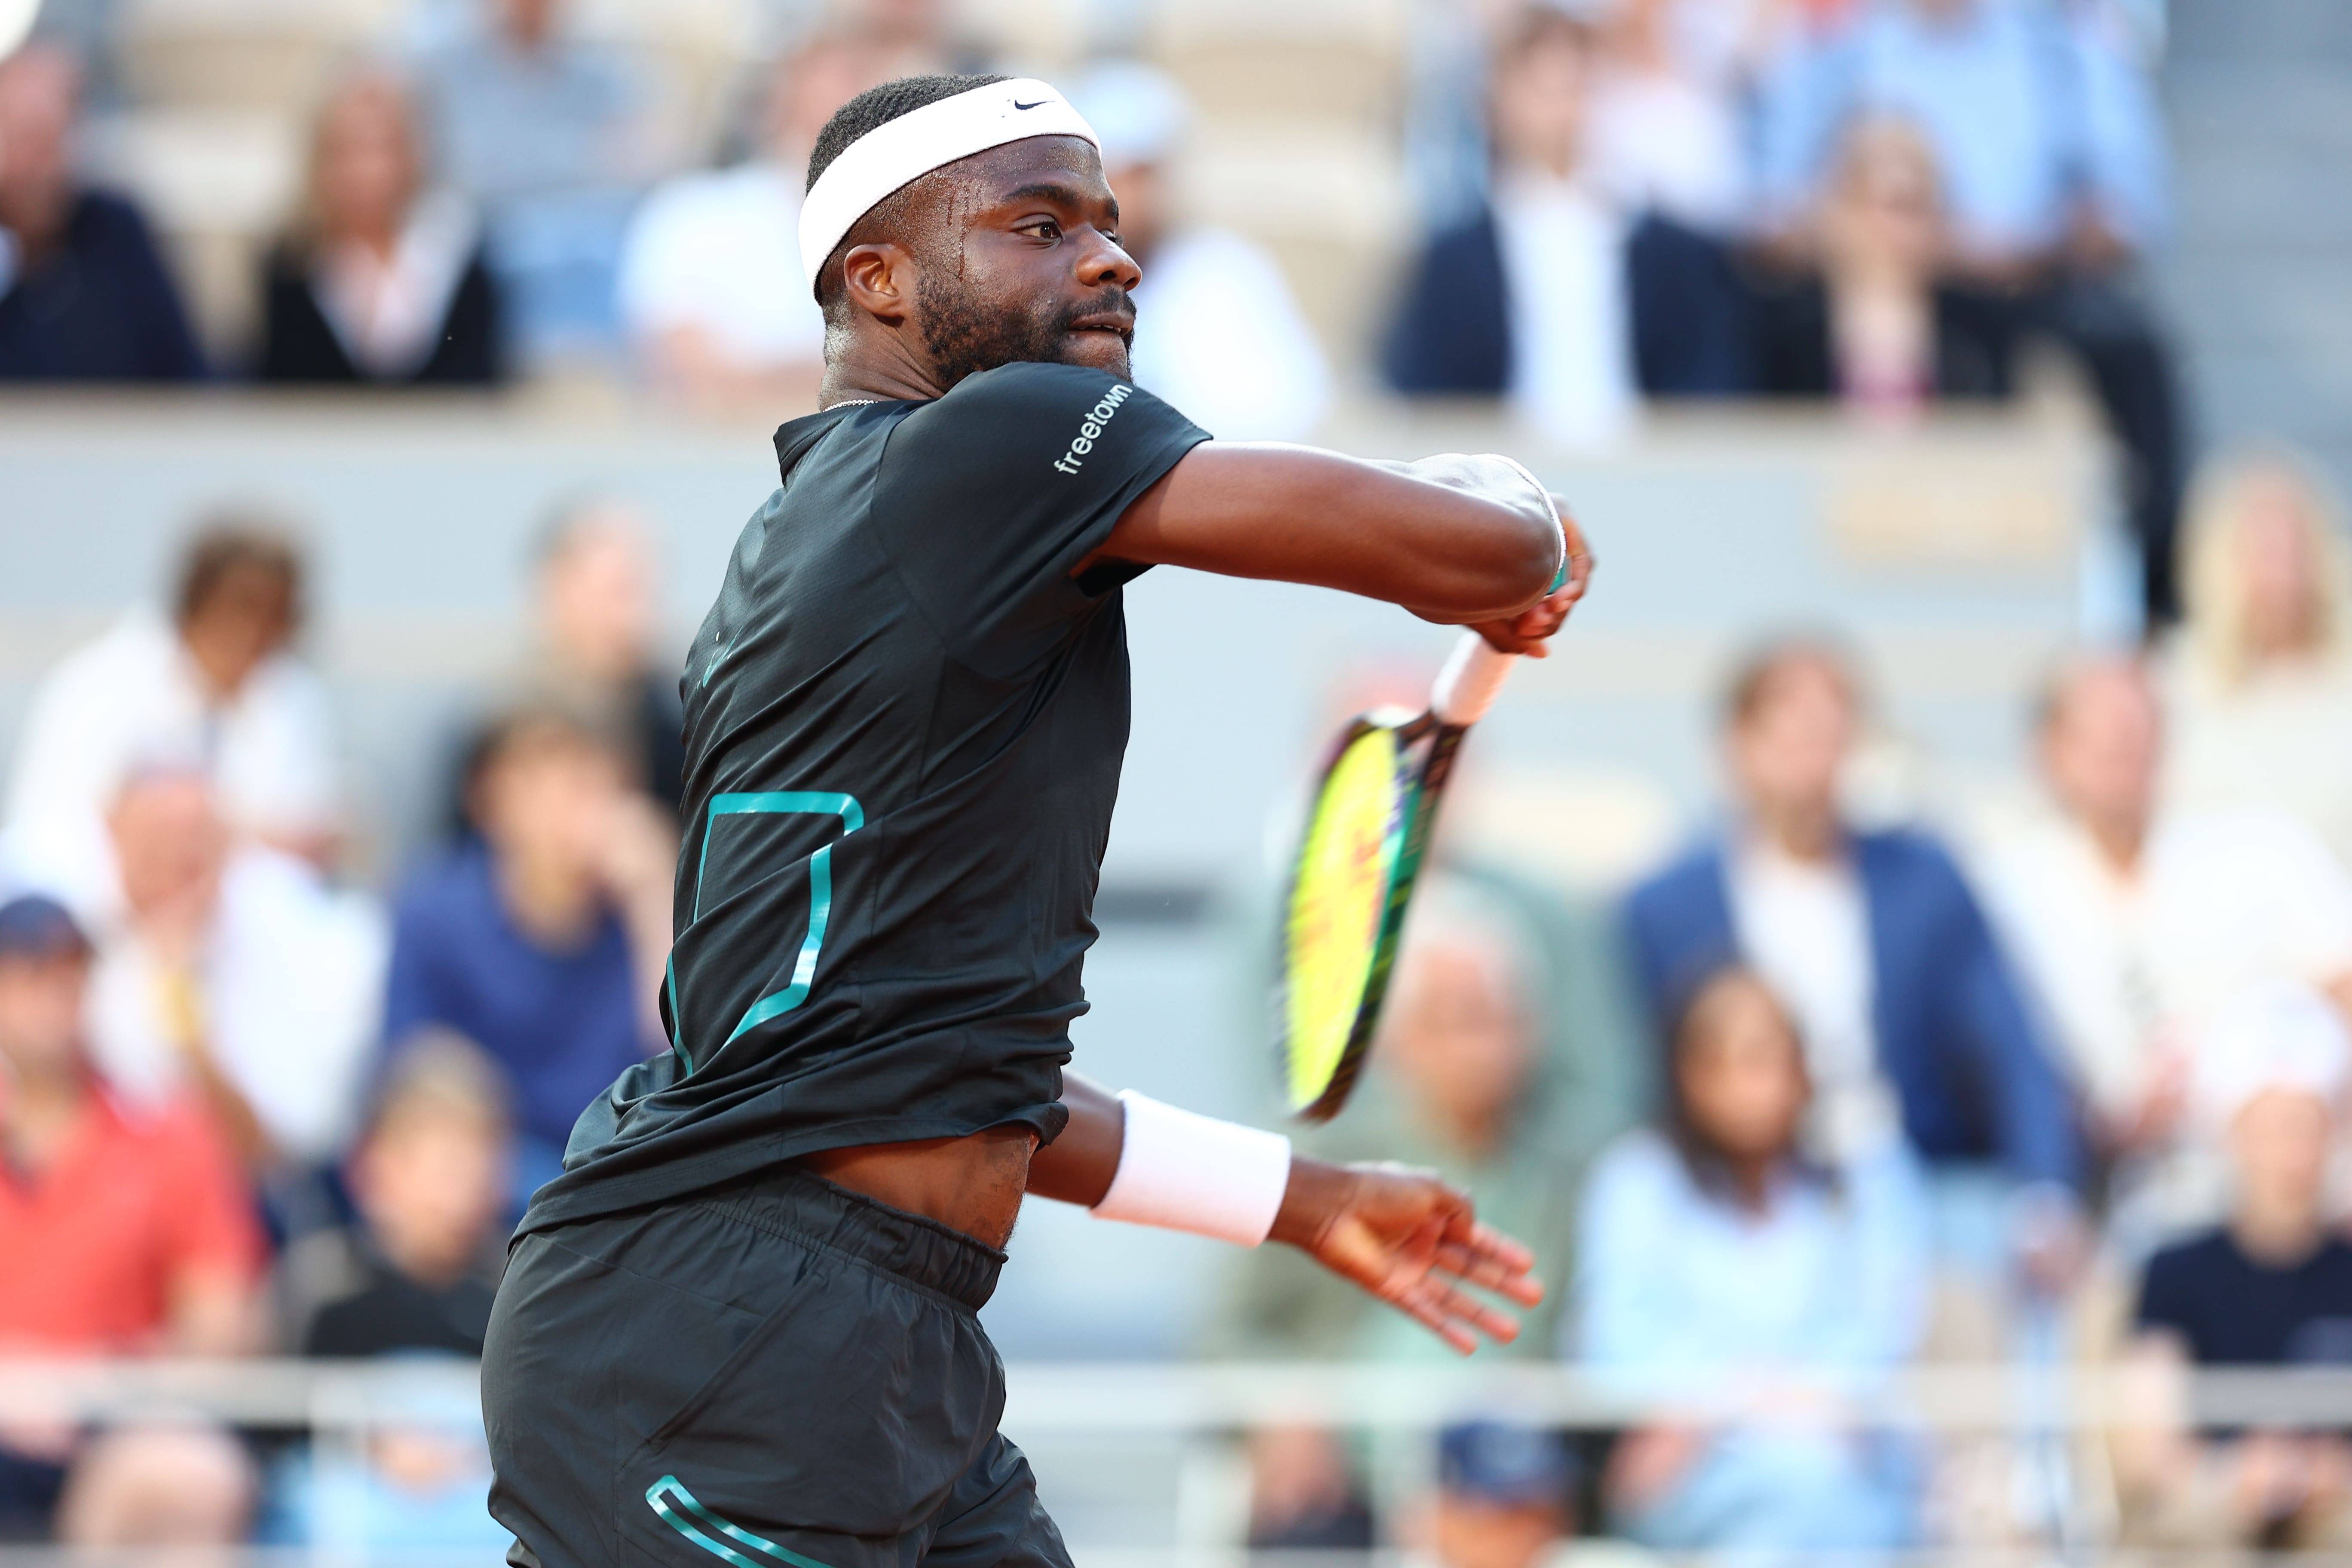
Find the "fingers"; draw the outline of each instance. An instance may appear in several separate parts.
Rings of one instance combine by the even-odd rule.
[[[1517,1319],[1434,1279],[1423,1279],[1389,1297],[1393,1304],[1433,1331],[1458,1352],[1466,1355],[1475,1351],[1481,1335],[1500,1344],[1515,1341],[1519,1329]]]
[[[1533,1258],[1525,1247],[1482,1226],[1478,1228],[1486,1246],[1465,1246],[1453,1242],[1439,1247],[1433,1267],[1479,1289],[1494,1292],[1523,1306],[1536,1306],[1544,1297],[1543,1286],[1532,1277]]]
[[[1596,562],[1594,554],[1564,497],[1553,492],[1551,500],[1564,535],[1566,549],[1567,580],[1561,591],[1569,595],[1568,603],[1572,604],[1581,597],[1589,585]]]

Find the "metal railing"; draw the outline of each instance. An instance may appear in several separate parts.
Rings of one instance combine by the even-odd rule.
[[[1013,1431],[1219,1433],[1277,1424],[1315,1424],[1370,1430],[1426,1431],[1474,1415],[1571,1430],[1612,1430],[1663,1415],[1697,1422],[1738,1420],[1788,1384],[1729,1378],[1663,1394],[1633,1382],[1570,1366],[1496,1361],[1458,1365],[1320,1363],[1013,1363],[1004,1426]],[[425,1361],[163,1360],[93,1361],[0,1358],[0,1418],[29,1415],[99,1424],[165,1409],[198,1414],[235,1426],[339,1431],[415,1417],[421,1403],[474,1398],[476,1370],[467,1363]],[[2148,1418],[2156,1381],[2130,1369],[2086,1365],[2040,1369],[1990,1363],[1918,1367],[1838,1391],[1858,1422],[1951,1431],[1998,1431],[2026,1424],[2071,1429],[2101,1428]],[[2185,1418],[2198,1426],[2352,1426],[2352,1368],[2204,1370],[2162,1384],[2186,1399]]]
[[[1409,1461],[1375,1483],[1383,1510],[1400,1507],[1428,1484],[1435,1432],[1451,1422],[1479,1416],[1570,1431],[1613,1431],[1663,1417],[1685,1423],[1735,1422],[1786,1404],[1790,1385],[1727,1378],[1664,1394],[1575,1367],[1500,1362],[1443,1365],[1323,1363],[1017,1363],[1010,1367],[1004,1429],[1034,1452],[1050,1503],[1067,1471],[1157,1466],[1165,1471],[1165,1509],[1132,1514],[1119,1537],[1073,1541],[1083,1568],[1229,1568],[1242,1563],[1248,1474],[1236,1440],[1255,1428],[1300,1425],[1367,1434]],[[1998,1364],[1925,1366],[1832,1392],[1851,1424],[2052,1448],[2102,1431],[2166,1420],[2208,1428],[2294,1427],[2352,1429],[2352,1370],[2226,1370],[2168,1377],[2117,1367]],[[88,1361],[0,1360],[0,1421],[37,1420],[92,1426],[193,1416],[355,1452],[375,1430],[447,1419],[476,1405],[477,1369],[458,1362]],[[1979,1564],[2105,1561],[2105,1543],[2077,1530],[2047,1542],[1914,1554],[1906,1561]],[[1387,1568],[1406,1559],[1381,1552],[1257,1554],[1253,1568]],[[302,1568],[354,1559],[259,1548],[208,1568]],[[454,1568],[461,1554],[367,1552],[371,1567]],[[52,1559],[47,1549],[0,1549],[0,1568],[33,1568]],[[2192,1555],[2132,1552],[2133,1563],[2205,1561]],[[158,1560],[131,1554],[125,1568]]]

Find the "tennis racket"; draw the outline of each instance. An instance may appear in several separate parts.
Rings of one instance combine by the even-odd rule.
[[[1498,652],[1475,633],[1465,634],[1436,679],[1428,710],[1415,716],[1400,708],[1377,709],[1352,721],[1340,736],[1320,774],[1285,906],[1277,1024],[1281,1070],[1289,1109],[1301,1120],[1320,1123],[1336,1115],[1349,1095],[1377,1026],[1398,941],[1436,812],[1463,736],[1487,710],[1518,656]]]

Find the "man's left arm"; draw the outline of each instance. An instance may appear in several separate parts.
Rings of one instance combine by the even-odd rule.
[[[1517,1320],[1465,1290],[1475,1286],[1524,1307],[1538,1302],[1543,1291],[1531,1276],[1534,1258],[1522,1244],[1477,1222],[1471,1199],[1428,1173],[1389,1164],[1334,1164],[1293,1152],[1264,1238],[1286,1243],[1416,1319],[1465,1354],[1475,1349],[1480,1335],[1507,1343],[1517,1332]],[[1139,1217],[1106,1207],[1129,1154],[1128,1102],[1078,1075],[1066,1072],[1064,1100],[1070,1120],[1060,1138],[1037,1151],[1028,1175],[1029,1193],[1104,1212],[1107,1217]],[[1179,1214],[1139,1221],[1191,1230]],[[1214,1187],[1219,1172],[1202,1170],[1202,1189]],[[1271,1140],[1275,1136],[1233,1128],[1233,1135]],[[1160,1180],[1182,1175],[1162,1163]]]

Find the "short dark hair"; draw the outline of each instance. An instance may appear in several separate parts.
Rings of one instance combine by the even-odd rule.
[[[511,757],[540,748],[573,749],[603,755],[625,770],[630,766],[630,749],[613,723],[581,704],[548,698],[528,697],[490,714],[474,727],[461,751],[458,768],[459,822],[467,831],[479,832],[478,800],[482,784],[494,769]]]
[[[803,191],[813,188],[824,171],[855,142],[879,127],[913,111],[974,89],[1013,79],[1002,74],[974,75],[926,74],[901,78],[865,90],[838,109],[820,132],[810,158]],[[833,254],[829,255],[819,277],[818,298],[830,318],[839,296]],[[864,216],[835,247],[835,256],[848,245],[865,220]],[[878,212],[890,205],[899,193],[895,192],[874,208]]]
[[[1529,51],[1558,41],[1570,43],[1589,51],[1599,43],[1600,28],[1586,18],[1553,5],[1538,4],[1526,7],[1505,34],[1496,58],[1498,64],[1507,65],[1524,57]]]
[[[1713,1195],[1723,1196],[1731,1192],[1730,1162],[1719,1141],[1698,1122],[1682,1079],[1685,1061],[1714,1025],[1720,997],[1738,990],[1762,996],[1777,1011],[1793,1047],[1795,1069],[1811,1085],[1801,1025],[1777,990],[1755,970],[1731,959],[1697,973],[1685,976],[1671,1000],[1660,1110],[1663,1131],[1696,1185]],[[1799,1173],[1834,1191],[1839,1187],[1833,1169],[1812,1163],[1800,1152],[1794,1164]]]
[[[1728,727],[1738,729],[1751,721],[1769,697],[1779,677],[1793,666],[1810,664],[1830,671],[1843,689],[1849,702],[1858,709],[1863,705],[1863,690],[1853,655],[1833,637],[1819,633],[1798,633],[1776,637],[1752,647],[1736,665],[1723,701],[1723,719]]]
[[[190,543],[182,561],[173,599],[174,620],[184,625],[202,610],[229,575],[242,570],[257,571],[278,579],[286,588],[292,620],[300,620],[301,560],[286,530],[273,519],[253,513],[223,512],[206,520]]]

